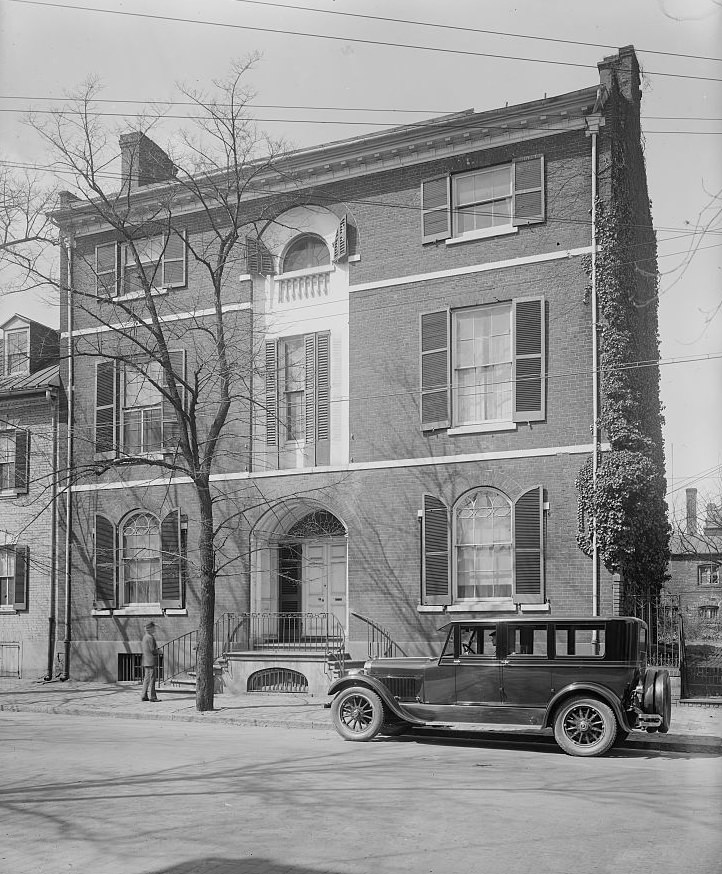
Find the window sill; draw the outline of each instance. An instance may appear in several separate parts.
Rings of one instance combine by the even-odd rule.
[[[490,598],[490,599],[461,602],[450,605],[447,609],[448,613],[479,612],[511,612],[516,613],[516,603],[510,598]]]
[[[535,604],[531,603],[521,604],[519,606],[521,612],[526,614],[531,613],[551,613],[551,606],[549,602],[545,603],[541,603]]]
[[[446,240],[446,245],[451,246],[460,244],[466,242],[491,238],[518,233],[518,227],[510,225],[506,225],[487,229],[469,232]]]
[[[165,616],[188,616],[188,612],[187,608],[166,608],[164,612]]]
[[[18,490],[14,489],[4,489],[0,491],[0,499],[7,498],[15,498],[22,494],[26,494],[26,492],[22,492]]]
[[[99,296],[99,300],[110,303],[115,302],[126,302],[141,299],[145,297],[145,293],[141,291],[112,297]],[[154,288],[151,289],[151,297],[164,296],[168,294],[170,288],[162,287]]]
[[[450,436],[485,433],[517,431],[517,423],[503,421],[505,422],[492,422],[484,424],[478,424],[455,426],[448,429],[447,432]]]
[[[417,613],[443,614],[447,608],[443,606],[431,605],[417,605]]]
[[[16,615],[19,612],[12,606],[4,605],[0,607],[0,614]]]
[[[147,605],[131,605],[123,608],[101,609],[93,609],[90,616],[162,616],[163,612],[159,605],[155,604],[149,604]]]

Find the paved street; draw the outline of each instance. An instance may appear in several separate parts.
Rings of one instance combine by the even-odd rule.
[[[368,874],[372,872],[500,872],[518,874],[571,871],[660,874],[689,870],[693,858],[695,874],[718,874],[721,853],[722,763],[715,751],[623,749],[603,759],[577,760],[562,754],[549,738],[486,738],[470,741],[418,737],[352,745],[326,729],[291,730],[284,728],[4,712],[0,716],[3,763],[0,870],[9,874],[56,874],[66,871],[118,874],[206,874]]]

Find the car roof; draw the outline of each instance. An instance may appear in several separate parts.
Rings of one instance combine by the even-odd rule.
[[[454,619],[439,627],[440,632],[457,625],[468,625],[472,624],[487,625],[500,623],[527,624],[537,625],[553,623],[564,623],[597,625],[610,622],[643,624],[642,620],[636,617],[624,616],[599,616],[595,617],[585,616],[555,616],[551,615],[537,616],[514,616],[480,618],[476,617],[461,619]]]

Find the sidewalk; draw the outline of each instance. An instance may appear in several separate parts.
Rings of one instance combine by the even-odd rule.
[[[193,693],[159,689],[159,702],[140,702],[140,686],[131,684],[95,683],[0,679],[0,711],[53,713],[57,714],[157,720],[174,720],[194,722],[332,730],[330,711],[324,707],[326,698],[295,694],[282,694],[215,695],[215,711],[203,713],[197,712]],[[684,704],[673,706],[671,729],[668,735],[632,733],[628,745],[650,749],[665,749],[692,752],[722,752],[722,707]],[[528,731],[524,726],[483,726],[484,732],[515,733]],[[458,725],[466,734],[478,728]]]

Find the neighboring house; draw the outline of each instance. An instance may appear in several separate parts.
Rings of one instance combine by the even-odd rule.
[[[329,628],[342,629],[350,654],[365,657],[369,630],[381,625],[408,653],[428,653],[448,615],[592,614],[592,564],[577,547],[577,472],[592,450],[593,397],[592,314],[588,292],[593,182],[609,210],[614,210],[606,183],[611,151],[604,127],[627,130],[630,180],[639,196],[630,226],[652,235],[639,133],[639,68],[631,46],[600,64],[600,86],[483,113],[467,112],[294,153],[287,160],[292,205],[279,208],[258,238],[249,224],[245,271],[228,291],[226,316],[236,320],[233,349],[250,349],[259,330],[262,362],[247,361],[246,377],[253,388],[252,414],[241,404],[234,412],[215,480],[219,511],[233,512],[239,488],[255,490],[228,533],[238,553],[216,582],[216,611],[252,614],[249,648],[263,639],[313,639]],[[165,641],[198,626],[199,594],[195,579],[197,515],[192,488],[141,466],[88,478],[73,489],[73,677],[126,677],[148,617],[154,616]],[[74,343],[95,343],[102,358],[76,357],[74,431],[94,436],[76,448],[78,464],[127,452],[163,455],[178,441],[158,387],[162,375],[149,363],[118,363],[113,301],[133,301],[137,266],[86,206],[66,198],[56,217],[63,233],[74,239],[70,265],[74,287],[98,296],[97,314],[75,311]],[[185,249],[203,237],[204,220],[188,201],[177,215],[172,236],[151,238],[142,251],[142,268],[153,271],[165,324],[178,326],[172,350],[178,371],[193,375],[199,367],[198,327],[213,313],[203,309],[204,283]],[[153,142],[136,135],[139,162],[159,171],[125,181],[138,204],[149,203],[173,185],[173,166]],[[249,213],[270,213],[276,176],[249,199]],[[599,612],[614,611],[611,577],[602,571]],[[292,664],[277,654],[267,664]]]
[[[58,616],[57,569],[55,561],[57,529],[55,514],[57,448],[59,417],[64,414],[60,405],[59,354],[59,332],[16,314],[0,326],[2,373],[0,377],[0,677],[41,677],[52,675]]]

